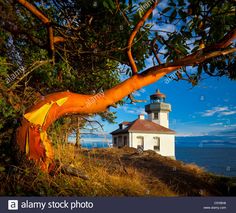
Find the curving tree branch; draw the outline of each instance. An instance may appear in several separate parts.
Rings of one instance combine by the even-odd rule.
[[[234,28],[230,31],[218,42],[216,43],[218,44],[213,45],[207,49],[210,51],[211,50],[216,50],[221,48],[225,48],[231,45],[234,39],[235,41],[236,37],[236,27]]]
[[[53,148],[52,148],[50,140],[48,139],[46,131],[51,124],[59,118],[68,114],[88,114],[106,111],[108,107],[113,105],[128,95],[137,90],[145,86],[155,82],[167,74],[179,69],[184,66],[189,66],[198,64],[215,57],[234,53],[236,52],[236,48],[229,48],[230,44],[236,37],[236,28],[233,29],[222,38],[219,42],[176,60],[175,61],[151,67],[139,74],[131,51],[132,43],[137,33],[148,17],[157,5],[159,1],[156,1],[150,9],[148,10],[137,24],[131,34],[128,43],[128,58],[133,72],[133,76],[112,88],[105,91],[106,92],[92,95],[85,95],[68,92],[59,92],[48,95],[44,97],[37,103],[26,111],[22,119],[21,125],[17,130],[17,143],[19,144],[20,148],[29,158],[34,160],[45,171],[49,171],[54,160]],[[43,23],[48,21],[45,18],[33,8],[28,5],[26,1],[18,0],[18,2],[26,4],[28,9],[32,11],[38,18],[42,18]]]
[[[155,1],[153,4],[146,12],[136,25],[132,31],[132,32],[129,38],[127,46],[127,54],[132,72],[134,74],[136,74],[138,71],[135,61],[133,57],[131,49],[133,41],[136,35],[140,29],[142,27],[144,23],[151,14],[157,5],[158,5],[159,1]]]
[[[134,94],[129,94],[128,97],[130,100],[130,104],[137,103],[147,102],[146,101],[146,100],[135,99],[133,95]]]
[[[16,0],[32,13],[40,20],[46,25],[50,23],[50,20],[37,8],[33,5],[28,2],[29,1],[23,0]]]
[[[44,15],[42,11],[41,11],[36,7],[28,2],[29,1],[23,0],[17,0],[17,1],[33,14],[40,20],[41,20],[46,27],[47,27],[49,43],[49,47],[51,51],[52,55],[52,59],[54,63],[55,57],[55,49],[54,44],[59,42],[63,42],[66,40],[62,37],[60,37],[54,36],[54,32],[53,27],[51,21],[46,17],[48,16]]]
[[[160,60],[156,51],[157,51],[155,47],[155,46],[157,39],[158,38],[154,38],[151,42],[151,49],[159,65],[161,64],[161,60]]]

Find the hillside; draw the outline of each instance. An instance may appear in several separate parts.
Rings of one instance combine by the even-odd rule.
[[[142,196],[231,196],[236,195],[236,179],[218,176],[208,173],[194,164],[186,164],[159,155],[152,151],[146,151],[141,154],[138,153],[136,149],[130,148],[117,149],[113,148],[88,150],[84,149],[78,149],[71,145],[65,145],[56,147],[56,157],[61,165],[55,170],[53,175],[42,174],[39,170],[27,162],[17,166],[4,164],[5,170],[0,172],[0,195],[24,195],[47,196]],[[69,176],[68,171],[71,173]]]

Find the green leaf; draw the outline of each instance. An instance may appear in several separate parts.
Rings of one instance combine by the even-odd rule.
[[[138,10],[139,17],[142,18],[144,13],[143,10]]]
[[[177,47],[185,56],[186,54],[187,56],[188,52],[186,49],[182,44],[178,44]]]
[[[133,7],[132,6],[132,0],[129,0],[128,2],[129,6]]]
[[[168,63],[171,61],[171,57],[169,55],[166,60],[167,64]]]
[[[168,7],[166,8],[161,12],[163,13],[167,13],[171,8],[172,7]]]
[[[177,14],[177,11],[175,9],[171,14],[169,18],[169,21],[172,22],[175,18]]]
[[[184,1],[185,0],[178,0],[178,6],[185,6],[186,5]]]
[[[0,166],[0,172],[4,172],[5,171],[5,167]]]
[[[105,1],[103,1],[103,6],[108,9],[109,9],[109,6],[107,2]]]
[[[198,50],[199,46],[197,46],[193,48],[191,52],[193,53]]]
[[[130,68],[127,68],[126,73],[126,75],[129,75],[131,71]]]
[[[177,5],[172,1],[168,4],[171,6],[175,7]]]
[[[152,20],[153,16],[153,11],[148,18],[148,20]]]
[[[210,65],[210,73],[214,73],[215,67],[215,65],[211,64]]]
[[[198,69],[197,75],[200,76],[202,72],[202,65],[200,65],[199,64]]]
[[[182,35],[189,39],[193,36],[192,35],[191,32],[187,31],[182,31],[182,33],[181,31]]]
[[[153,24],[149,24],[149,23],[145,25],[145,27],[150,28],[154,25]]]
[[[108,0],[109,4],[110,5],[112,9],[116,9],[116,7],[113,1],[112,0]]]
[[[180,9],[178,12],[181,18],[185,20],[187,16],[187,13],[186,13]]]
[[[203,67],[206,72],[208,72],[208,67],[206,63],[205,64],[204,62]]]

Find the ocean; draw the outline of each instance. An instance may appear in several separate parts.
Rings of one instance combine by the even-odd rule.
[[[182,161],[186,163],[194,163],[199,166],[204,168],[206,171],[220,175],[229,176],[236,176],[236,137],[232,136],[192,136],[190,137],[176,137],[176,149],[175,147],[176,153],[176,159]],[[107,137],[104,141],[104,138],[100,138],[96,137],[85,140],[82,140],[81,145],[86,148],[105,148],[111,146],[111,138]]]
[[[236,136],[191,136],[189,137],[176,137],[176,159],[188,163],[194,163],[199,166],[210,172],[220,175],[229,176],[236,176]]]
[[[188,163],[194,163],[208,171],[219,175],[230,176],[236,176],[236,148],[231,148],[207,147],[176,147],[176,159]]]

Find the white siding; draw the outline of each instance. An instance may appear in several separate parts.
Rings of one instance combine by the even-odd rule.
[[[148,120],[152,121],[153,122],[158,124],[167,128],[169,128],[169,120],[168,116],[169,112],[163,111],[159,112],[158,113],[158,119],[154,119],[154,111],[153,113],[149,113],[148,116]]]
[[[137,145],[138,140],[137,137],[139,136],[143,136],[144,138],[144,150],[154,150],[154,145],[156,145],[154,137],[159,137],[160,139],[160,151],[156,153],[158,153],[164,156],[168,156],[173,157],[175,156],[175,136],[172,134],[160,134],[144,133],[130,133],[130,141],[133,137],[133,141],[131,143],[131,147],[137,148],[138,143]],[[132,137],[131,135],[132,134]]]
[[[169,127],[168,112],[159,112],[159,124],[167,128],[169,128]]]

